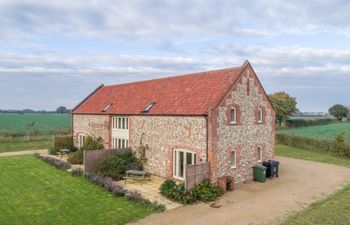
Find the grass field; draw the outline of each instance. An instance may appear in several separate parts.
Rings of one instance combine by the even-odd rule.
[[[336,124],[320,125],[295,128],[281,129],[277,130],[277,133],[281,133],[300,136],[304,136],[321,139],[326,140],[334,140],[335,138],[340,132],[345,131],[347,132],[347,142],[350,143],[350,123],[334,123]]]
[[[39,139],[31,141],[23,139],[12,141],[14,140],[1,140],[0,143],[0,153],[3,152],[21,151],[25,150],[29,150],[46,149],[50,147],[53,147],[53,137],[51,136],[43,136],[39,138]]]
[[[0,114],[0,132],[13,132],[26,131],[26,125],[32,122],[35,122],[33,129],[38,131],[42,133],[48,133],[57,130],[66,130],[71,128],[71,115],[65,114],[26,114],[22,115],[18,114]]]
[[[142,208],[123,197],[114,197],[108,192],[101,187],[91,183],[83,177],[73,177],[67,171],[59,170],[31,156],[20,156],[18,157],[4,157],[0,158],[1,171],[0,172],[0,224],[23,224],[27,225],[34,224],[58,224],[62,225],[67,224],[124,224],[146,216],[152,213],[151,209]]]
[[[307,209],[293,215],[284,222],[283,225],[325,225],[323,224],[332,225],[346,225],[350,224],[350,215],[349,211],[350,207],[350,185],[349,185],[343,189],[335,194],[329,197],[324,200],[311,204]],[[342,158],[333,156],[326,153],[321,153],[311,152],[306,150],[280,145],[276,145],[276,154],[278,155],[321,162],[333,164],[348,167],[350,167],[350,159]]]

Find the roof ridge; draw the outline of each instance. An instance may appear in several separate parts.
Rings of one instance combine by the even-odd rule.
[[[232,67],[221,69],[217,69],[213,70],[196,72],[190,73],[180,74],[172,76],[163,77],[151,79],[136,81],[124,83],[114,84],[108,85],[103,86],[105,87],[110,87],[126,85],[151,81],[155,81],[168,79],[172,79],[180,77],[189,76],[195,76],[197,75],[210,73],[215,72],[228,70],[241,69],[242,67],[243,66],[238,66],[236,67]]]

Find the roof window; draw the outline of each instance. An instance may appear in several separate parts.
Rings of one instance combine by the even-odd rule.
[[[144,113],[150,112],[148,111],[154,106],[155,102],[153,102],[147,105],[147,107],[143,110],[143,114]]]
[[[108,103],[110,104],[107,104],[103,110],[102,111],[102,112],[106,112],[112,105],[112,103]]]

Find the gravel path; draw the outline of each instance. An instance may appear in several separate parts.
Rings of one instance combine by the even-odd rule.
[[[6,152],[0,153],[0,157],[13,156],[24,155],[36,153],[43,154],[47,154],[47,149],[43,149],[39,150],[30,150],[22,151]]]
[[[221,208],[213,208],[206,204],[202,203],[190,206],[185,206],[158,214],[154,214],[136,222],[136,224],[150,224],[154,225],[163,224],[194,224],[198,225],[213,224],[219,225],[223,224],[238,225],[257,224],[278,224],[288,216],[307,207],[311,203],[321,199],[340,189],[350,182],[350,169],[338,166],[310,161],[281,157],[277,157],[280,162],[280,177],[263,183],[250,182],[239,186],[235,191],[226,193],[218,202]]]

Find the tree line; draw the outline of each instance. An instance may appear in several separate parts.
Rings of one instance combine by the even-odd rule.
[[[64,106],[60,106],[55,110],[42,110],[24,109],[19,110],[11,109],[0,109],[0,114],[10,113],[21,114],[58,114],[56,113],[63,114],[69,114],[71,113],[71,109],[69,109]]]
[[[276,113],[276,119],[278,122],[280,126],[287,120],[289,116],[291,116],[299,111],[297,107],[297,103],[296,98],[289,95],[288,93],[284,92],[278,92],[271,94],[268,96],[271,102],[275,109]],[[345,118],[350,118],[350,111],[349,107],[346,106],[341,104],[335,104],[329,108],[328,112],[339,121],[341,121]]]

